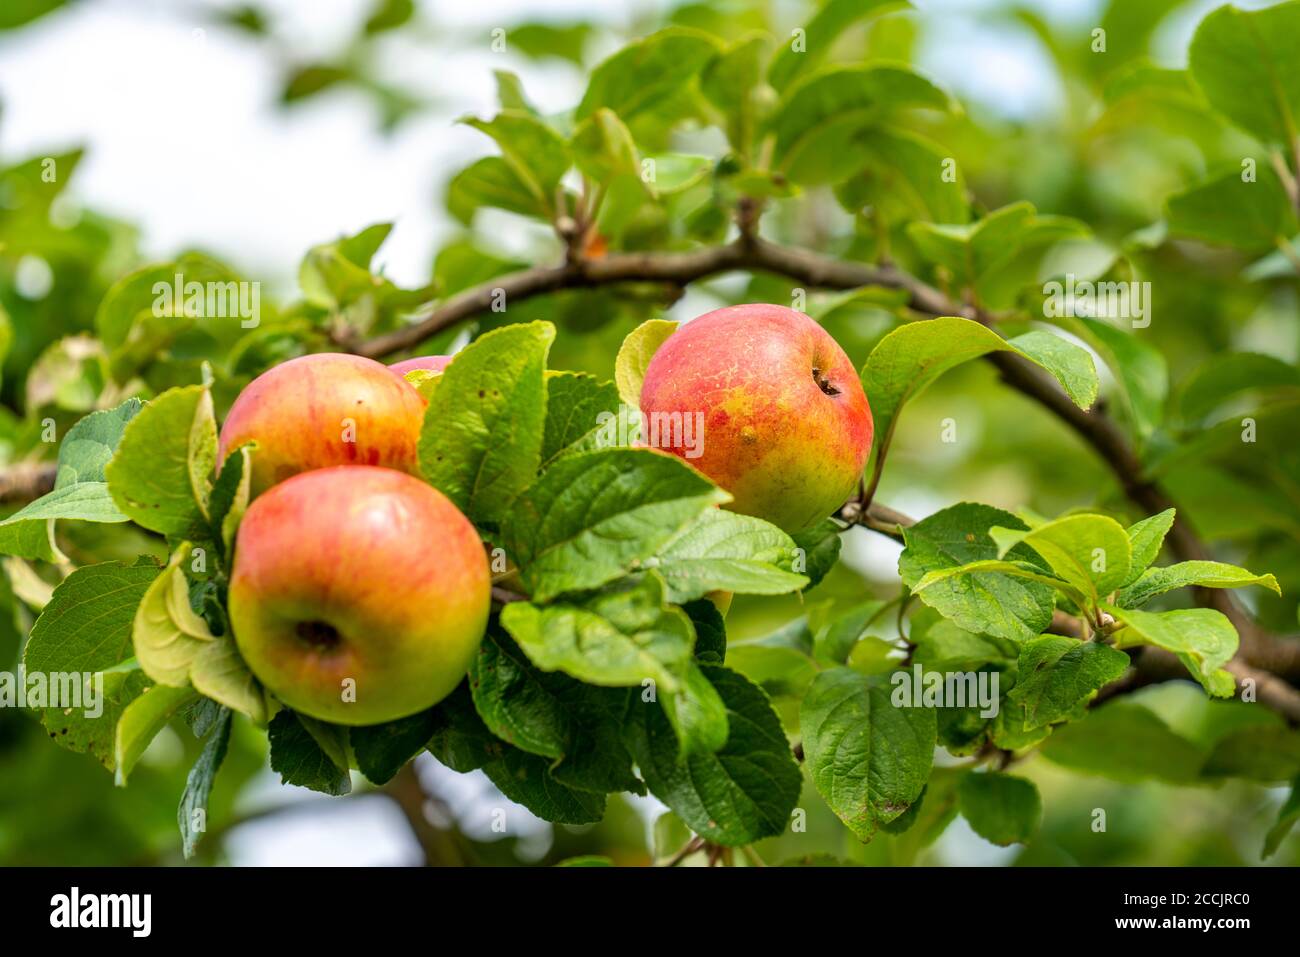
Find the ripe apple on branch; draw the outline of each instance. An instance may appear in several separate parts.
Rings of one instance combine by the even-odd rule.
[[[276,366],[247,386],[233,405],[220,436],[221,457],[253,441],[252,502],[239,527],[230,586],[230,617],[240,651],[255,676],[285,704],[314,718],[351,725],[375,724],[409,716],[441,701],[462,679],[486,628],[489,581],[485,553],[471,524],[436,489],[391,471],[418,473],[415,458],[425,405],[403,376],[414,369],[443,372],[451,356],[418,357],[384,367],[375,361],[344,354],[313,354]],[[780,306],[758,304],[719,310],[687,324],[668,338],[648,366],[642,397],[643,413],[702,411],[708,436],[707,452],[693,464],[736,498],[727,506],[795,532],[808,529],[835,512],[856,486],[871,447],[871,414],[857,374],[835,341],[807,316]],[[724,613],[731,595],[719,590],[709,595]],[[664,449],[691,460],[680,446]]]

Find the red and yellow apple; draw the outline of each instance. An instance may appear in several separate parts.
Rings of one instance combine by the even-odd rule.
[[[686,460],[735,497],[729,508],[767,520],[790,532],[805,530],[838,510],[854,493],[869,455],[874,427],[868,402],[855,368],[835,340],[808,315],[775,304],[748,304],[719,309],[682,325],[660,346],[647,367],[640,398],[643,417],[643,439]],[[676,425],[688,419],[699,424],[697,435]]]
[[[453,690],[466,673],[485,631],[490,601],[490,573],[484,548],[474,527],[443,494],[417,478],[389,469],[366,466],[342,466],[303,473],[275,486],[251,503],[239,527],[229,593],[229,613],[236,644],[253,674],[286,705],[308,716],[345,725],[369,725],[397,719],[430,708]]]
[[[418,475],[417,447],[426,403],[411,385],[380,362],[355,355],[324,353],[304,356],[279,364],[252,381],[239,395],[226,418],[220,436],[219,459],[247,442],[255,441],[258,447],[252,458],[251,492],[254,496],[298,473],[339,465],[355,464],[378,465]]]
[[[433,372],[442,372],[451,361],[453,357],[444,355],[430,355],[415,357],[390,364],[386,367],[396,375],[404,378],[407,373],[417,370],[427,370]]]

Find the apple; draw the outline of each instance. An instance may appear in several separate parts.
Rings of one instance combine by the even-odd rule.
[[[219,456],[222,462],[231,451],[252,440],[258,444],[252,459],[251,491],[254,496],[298,473],[337,465],[362,464],[382,466],[418,474],[417,447],[426,403],[412,386],[375,360],[348,354],[323,353],[303,356],[275,366],[248,384],[233,403],[220,434]]]
[[[466,674],[484,633],[490,606],[490,573],[485,550],[475,529],[447,498],[425,482],[395,470],[370,466],[340,466],[303,473],[280,483],[251,503],[239,527],[229,591],[229,614],[236,644],[253,674],[286,706],[316,719],[349,725],[370,725],[397,719],[428,709],[451,692]]]
[[[390,371],[400,377],[405,378],[406,374],[415,370],[427,370],[435,372],[442,372],[451,361],[453,357],[444,355],[431,355],[411,358],[393,363],[387,366]]]
[[[643,441],[678,455],[735,497],[729,508],[767,520],[789,532],[804,531],[838,510],[855,493],[871,448],[874,421],[856,369],[834,339],[808,315],[774,304],[747,304],[718,309],[682,325],[657,349],[646,370],[640,400],[643,417]]]

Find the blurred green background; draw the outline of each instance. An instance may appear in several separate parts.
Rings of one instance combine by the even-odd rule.
[[[248,377],[322,334],[339,305],[298,293],[299,262],[309,248],[383,220],[397,221],[378,259],[394,295],[361,321],[382,330],[436,281],[442,295],[527,262],[556,262],[562,251],[550,230],[509,214],[486,209],[455,216],[447,185],[487,144],[456,116],[493,110],[505,70],[544,113],[571,110],[593,66],[623,43],[668,24],[693,26],[732,41],[757,31],[776,46],[808,20],[818,4],[746,1],[592,4],[506,0],[450,6],[371,1],[125,4],[10,0],[0,10],[0,465],[33,461],[48,453],[41,432],[52,419],[60,429],[127,390],[144,394],[195,378],[213,348],[221,353],[226,402]],[[1228,352],[1261,352],[1293,367],[1300,355],[1294,268],[1278,252],[1238,252],[1168,237],[1164,200],[1216,170],[1236,169],[1252,142],[1217,118],[1180,78],[1190,33],[1213,4],[1179,0],[920,2],[849,27],[828,59],[912,62],[959,98],[962,110],[919,120],[917,128],[957,159],[977,212],[1030,200],[1040,212],[1079,218],[1095,236],[1045,250],[1040,275],[1135,278],[1151,282],[1154,320],[1141,341],[1163,356],[1148,372],[1161,416],[1147,425],[1127,417],[1152,458],[1201,432],[1206,412],[1183,400],[1187,386]],[[669,854],[688,836],[653,800],[612,800],[606,821],[592,828],[554,828],[514,809],[506,837],[492,831],[492,810],[509,805],[479,774],[454,775],[427,757],[384,790],[333,800],[282,786],[266,767],[265,738],[240,721],[211,803],[211,829],[194,863],[547,863],[580,854],[607,854],[621,864]],[[829,854],[866,864],[1253,864],[1286,790],[1237,781],[1184,787],[1113,767],[1104,776],[1035,754],[1016,771],[1032,778],[1043,793],[1045,818],[1030,846],[1001,849],[981,840],[931,792],[926,804],[938,819],[899,837],[858,844],[808,787],[807,828],[756,848],[768,862]],[[878,499],[917,517],[964,499],[1047,514],[1094,503],[1128,520],[1141,518],[1125,503],[1109,470],[1048,412],[998,383],[994,370],[975,362],[946,377],[903,416]],[[93,761],[47,741],[29,715],[0,709],[0,864],[182,864],[174,816],[183,781],[199,746],[180,730],[164,732],[124,790]],[[1202,442],[1173,462],[1165,482],[1221,558],[1275,573],[1286,597],[1250,593],[1269,629],[1295,633],[1300,592],[1300,428],[1290,401],[1268,394],[1226,411],[1248,410],[1269,424],[1247,460],[1224,443]],[[138,265],[196,251],[264,284],[271,305],[263,334],[236,357],[210,341],[172,342],[165,362],[142,357],[129,390],[87,335],[110,284]],[[680,299],[657,288],[565,292],[512,309],[509,321],[548,317],[562,328],[551,364],[610,376],[621,338],[645,317],[688,318],[721,303],[792,298],[788,280],[725,276],[693,286]],[[777,643],[744,645],[871,597],[896,596],[898,546],[855,528],[845,542],[845,559],[829,579],[803,600],[738,598],[729,618],[730,664],[765,683],[780,705],[799,682]],[[824,187],[773,200],[762,227],[770,238],[870,260],[890,241],[889,226],[846,210]],[[0,670],[11,670],[54,575],[5,558],[0,582]],[[616,237],[624,248],[678,247],[726,230],[716,196],[698,189],[674,198],[666,223]],[[1212,704],[1186,682],[1145,689],[1134,697],[1198,747],[1209,748],[1233,704]],[[810,293],[807,303],[858,365],[893,322],[889,312],[854,297]],[[161,548],[125,527],[64,525],[61,545],[75,563],[136,555]],[[703,121],[672,129],[664,143],[682,152],[722,155],[722,132]],[[883,183],[883,194],[906,207],[916,201],[903,182]],[[1300,863],[1300,840],[1291,838],[1269,863]],[[459,329],[425,347],[438,352],[464,340]],[[942,442],[941,423],[953,419],[957,442]],[[1106,30],[1107,51],[1093,51],[1096,28]],[[506,36],[505,51],[492,50],[494,29]]]

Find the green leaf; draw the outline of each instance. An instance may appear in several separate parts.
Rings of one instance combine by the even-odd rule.
[[[1024,752],[1040,744],[1060,725],[1046,725],[1030,728],[1027,710],[1023,704],[1011,700],[1007,691],[1000,701],[998,714],[987,728],[988,738],[996,747],[1015,752]],[[1081,710],[1080,715],[1086,714],[1086,710]]]
[[[108,523],[118,523],[130,520],[115,505],[106,483],[93,481],[72,484],[52,490],[0,522],[0,527],[14,526],[19,523],[34,522],[43,528],[45,522],[57,519],[67,519]]]
[[[1266,835],[1262,853],[1264,860],[1275,854],[1294,826],[1300,819],[1300,776],[1292,782],[1290,795],[1279,810],[1277,819]]]
[[[764,693],[737,673],[721,667],[702,667],[701,672],[725,702],[729,732],[724,746],[715,753],[698,753],[681,759],[675,733],[660,708],[635,708],[625,729],[630,748],[651,792],[673,810],[695,832],[706,839],[733,847],[783,833],[800,794],[801,777],[778,719]]]
[[[643,178],[648,189],[657,197],[665,197],[680,193],[702,182],[715,167],[716,159],[707,155],[661,152],[647,157],[643,162]]]
[[[594,68],[584,96],[575,113],[575,119],[581,121],[602,107],[608,107],[627,122],[642,111],[656,108],[681,87],[697,76],[717,51],[717,42],[707,34],[682,28],[669,28],[629,44]]]
[[[551,773],[549,760],[514,748],[492,735],[477,714],[467,688],[463,684],[434,709],[435,731],[428,748],[440,762],[459,772],[481,769],[508,799],[522,805],[537,816],[554,823],[583,824],[599,821],[604,815],[605,795],[568,787],[556,780]]]
[[[1060,721],[1080,719],[1087,704],[1101,687],[1119,678],[1128,669],[1129,659],[1124,653],[1099,643],[1048,635],[1021,645],[1016,683],[1008,696],[1025,708],[1024,730],[1034,730]]]
[[[1059,727],[1042,745],[1041,752],[1048,759],[1062,766],[1124,782],[1153,779],[1173,783],[1188,783],[1197,780],[1205,755],[1197,745],[1176,733],[1148,708],[1128,701],[1113,701],[1090,711],[1085,720]]]
[[[206,829],[207,808],[214,781],[227,753],[231,727],[231,711],[223,707],[216,718],[215,723],[200,755],[189,772],[178,809],[177,819],[182,838],[183,855],[187,859],[192,857],[202,834]]]
[[[961,571],[920,591],[919,598],[967,631],[1024,642],[1040,634],[1050,623],[1055,604],[1052,588],[1038,581],[1015,578],[995,570],[968,573]],[[994,560],[999,549],[988,531],[995,526],[1007,528],[1025,527],[1014,515],[988,506],[963,503],[937,513],[904,530],[905,549],[899,559],[899,572],[905,584],[914,591],[926,575],[959,569],[974,562]],[[1036,554],[1021,544],[1006,554],[1020,565],[1040,568]]]
[[[1059,592],[1080,608],[1090,608],[1091,604],[1083,592],[1070,583],[1047,573],[1038,566],[1022,561],[979,560],[962,565],[937,569],[926,573],[911,590],[925,601],[925,593],[935,586],[965,576],[995,574],[1045,585]]]
[[[1266,783],[1287,782],[1300,773],[1300,733],[1294,729],[1275,725],[1251,725],[1231,730],[1214,741],[1201,774],[1207,778],[1237,777]]]
[[[1159,555],[1164,539],[1174,522],[1177,510],[1171,508],[1142,520],[1129,527],[1126,532],[1130,541],[1131,558],[1129,572],[1123,585],[1128,586],[1138,579]]]
[[[311,247],[300,264],[298,279],[306,300],[324,308],[337,309],[355,301],[363,295],[373,293],[375,284],[369,268],[373,258],[392,231],[393,223],[377,223],[367,227],[358,233]]]
[[[475,211],[484,206],[497,208],[531,218],[549,219],[549,207],[542,204],[528,186],[502,157],[488,156],[476,161],[455,175],[448,183],[446,201],[448,211],[465,226],[472,225]]]
[[[604,427],[605,422],[618,413],[619,396],[615,385],[584,373],[570,372],[557,372],[546,375],[546,415],[544,435],[540,456],[543,468],[552,462],[561,452]]]
[[[623,689],[605,689],[584,685],[577,685],[575,697],[570,706],[575,720],[573,737],[564,759],[549,769],[555,781],[573,790],[599,793],[627,791],[643,796],[646,787],[632,771],[632,759],[622,739],[622,729],[636,692]]]
[[[895,850],[894,860],[914,862],[917,854],[940,837],[957,814],[957,798],[956,789],[961,779],[969,772],[951,768],[935,768],[921,797],[901,816],[881,829],[895,836],[893,843]]]
[[[1095,402],[1098,392],[1098,378],[1094,363],[1087,351],[1054,334],[1039,330],[1035,330],[1008,340],[1009,349],[1038,364],[1055,377],[1075,404],[1086,409]]]
[[[517,74],[511,71],[496,69],[493,73],[496,84],[498,103],[503,110],[515,110],[524,112],[534,116],[538,115],[536,110],[529,101],[524,91],[522,82]]]
[[[386,784],[413,758],[425,748],[436,731],[437,722],[432,709],[408,717],[377,725],[353,727],[350,731],[350,743],[358,768],[367,779],[376,785]]]
[[[757,684],[772,698],[790,698],[795,705],[803,697],[807,689],[818,673],[818,667],[807,649],[788,639],[792,637],[791,630],[798,630],[800,639],[807,637],[807,618],[801,618],[765,638],[735,643],[729,646],[727,661],[728,666]]]
[[[556,194],[560,181],[570,164],[568,148],[562,136],[548,125],[529,113],[517,110],[503,110],[489,122],[468,116],[460,121],[490,136],[501,148],[505,161],[534,198],[540,207],[553,212]]]
[[[888,682],[836,666],[819,674],[801,703],[800,720],[805,755],[815,786],[831,808],[859,839],[868,842],[880,826],[899,818],[920,797],[931,772],[936,735],[936,717],[934,709],[894,706]]]
[[[1258,353],[1227,353],[1210,359],[1185,382],[1176,402],[1180,416],[1189,423],[1198,424],[1204,421],[1211,413],[1243,392],[1258,390],[1285,390],[1294,395],[1295,390],[1300,388],[1300,368],[1272,356]]]
[[[1257,253],[1274,249],[1279,241],[1289,239],[1297,230],[1296,213],[1276,173],[1268,165],[1260,165],[1254,181],[1244,182],[1240,170],[1232,170],[1170,197],[1166,205],[1166,217],[1171,235],[1191,238]]]
[[[645,372],[656,351],[676,329],[679,324],[675,321],[652,319],[641,324],[625,337],[617,354],[615,366],[615,375],[619,396],[624,404],[640,410],[640,399]]]
[[[127,424],[143,406],[139,399],[130,399],[114,409],[95,412],[84,417],[69,429],[60,446],[55,484],[53,490],[1,521],[0,530],[0,553],[19,554],[23,557],[51,560],[55,557],[48,543],[49,533],[47,523],[58,518],[110,523],[126,522],[129,518],[119,510],[111,498],[105,478],[105,468],[115,451]],[[21,528],[13,527],[21,523],[33,523]],[[14,551],[5,546],[12,543]]]
[[[804,575],[809,579],[808,588],[817,586],[835,565],[838,560],[842,544],[841,526],[831,519],[827,519],[809,529],[791,535],[797,549],[791,570]]]
[[[793,42],[786,44],[772,61],[767,76],[769,83],[778,90],[784,90],[794,81],[816,67],[830,52],[838,37],[851,26],[859,21],[886,11],[911,6],[904,0],[828,0],[805,26],[800,49],[795,50]]]
[[[229,556],[233,546],[235,534],[250,501],[252,472],[251,457],[256,447],[254,442],[240,447],[226,457],[212,489],[209,506],[212,539],[220,542]]]
[[[861,171],[836,187],[836,197],[848,212],[857,213],[870,205],[888,222],[921,219],[939,223],[965,223],[970,217],[965,180],[949,149],[907,130],[882,128],[863,131],[854,139],[861,156]]]
[[[168,566],[150,585],[136,612],[132,632],[135,655],[140,665],[149,678],[161,684],[180,688],[189,686],[191,664],[204,647],[215,640],[205,620],[192,610],[189,595],[189,584],[181,568],[190,551],[183,546],[175,552]]]
[[[50,344],[31,365],[26,378],[26,407],[34,412],[50,407],[83,413],[93,410],[100,395],[104,393],[110,377],[103,344],[86,334],[66,337]]]
[[[34,626],[25,648],[24,666],[28,674],[78,673],[87,676],[113,668],[131,657],[131,626],[136,610],[159,569],[151,562],[127,567],[113,562],[78,568],[57,587]],[[125,707],[149,684],[142,672],[131,672],[111,688],[105,680],[103,714],[89,718],[83,709],[46,708],[41,712],[41,721],[56,742],[72,750],[90,753],[111,771],[114,767],[115,726]]]
[[[658,552],[657,556],[644,564],[656,569],[667,584],[669,601],[680,604],[702,597],[712,591],[723,590],[741,594],[777,595],[799,590],[809,583],[809,578],[790,571],[795,545],[789,535],[763,520],[718,509],[707,509]]]
[[[341,796],[351,792],[351,779],[347,767],[333,758],[312,733],[302,717],[287,709],[281,709],[271,721],[268,730],[271,769],[280,774],[283,783],[300,786],[334,796]]]
[[[555,58],[566,60],[580,67],[584,64],[584,51],[588,40],[594,31],[591,23],[578,21],[573,23],[534,22],[522,24],[508,29],[508,44],[526,56],[534,59]]]
[[[814,636],[814,656],[820,664],[846,664],[854,647],[865,634],[867,629],[881,614],[887,606],[886,602],[868,599],[841,612],[817,630]]]
[[[400,288],[380,273],[372,272],[371,262],[393,228],[392,223],[377,223],[358,233],[311,247],[299,267],[299,283],[307,302],[333,314],[332,319],[345,321],[353,334],[362,335],[373,329],[391,329],[403,321],[404,314],[432,298],[436,287],[431,285],[408,290]]]
[[[1092,318],[1051,317],[1051,321],[1076,335],[1097,352],[1120,384],[1126,410],[1139,437],[1146,439],[1162,420],[1168,388],[1168,373],[1164,356],[1157,348],[1138,338],[1136,334]]]
[[[1033,333],[1008,341],[978,322],[958,317],[943,317],[905,324],[884,337],[872,351],[862,371],[862,380],[872,408],[877,438],[874,453],[877,471],[881,468],[902,408],[945,372],[962,363],[996,351],[1010,351],[1043,366],[1055,376],[1079,408],[1087,408],[1096,398],[1098,382],[1092,359],[1085,350],[1045,333]]]
[[[191,554],[187,542],[177,549],[167,567],[151,584],[139,604],[132,627],[132,641],[138,663],[148,677],[162,685],[178,688],[193,687],[206,696],[249,716],[256,723],[265,725],[268,715],[264,690],[243,661],[231,635],[214,636],[205,620],[193,610],[190,599],[190,585],[182,569]]]
[[[12,556],[19,558],[53,563],[61,560],[61,553],[56,546],[53,536],[53,522],[49,520],[41,521],[21,521],[8,525],[0,524],[0,554]]]
[[[529,753],[557,759],[565,755],[572,733],[570,716],[565,696],[573,693],[576,682],[564,674],[539,671],[509,638],[489,629],[470,668],[469,685],[476,709],[486,725],[497,737]]]
[[[545,671],[560,671],[589,684],[617,687],[638,686],[648,679],[654,682],[660,694],[674,694],[682,688],[692,659],[694,638],[691,622],[682,609],[665,604],[662,581],[651,575],[596,595],[579,604],[557,603],[542,607],[526,602],[509,603],[501,612],[501,623],[535,665]]]
[[[640,567],[690,521],[711,506],[728,501],[730,497],[676,457],[648,449],[608,449],[560,458],[514,502],[503,522],[502,535],[508,555],[519,565],[525,586],[535,601],[545,602],[566,593],[596,588]]]
[[[722,664],[726,660],[727,640],[724,617],[712,600],[705,598],[686,603],[682,607],[691,620],[696,636],[694,653],[697,660],[705,664]]]
[[[231,308],[228,297],[224,310],[214,298],[210,315],[207,305],[207,292],[219,289],[224,297],[229,283],[239,283],[242,278],[221,262],[204,254],[188,253],[171,262],[144,266],[114,283],[103,297],[94,318],[95,330],[109,354],[112,377],[123,384],[147,367],[187,345],[201,322],[203,338],[230,346],[245,332],[239,309]],[[192,298],[185,287],[204,289],[202,296]],[[175,294],[179,282],[182,295]]]
[[[608,184],[617,176],[631,176],[639,179],[640,171],[638,151],[631,133],[615,112],[602,107],[577,125],[571,143],[576,165],[581,172],[595,182]]]
[[[195,737],[199,739],[204,738],[228,709],[211,699],[201,697],[196,701],[187,710],[184,717],[187,725]]]
[[[742,156],[749,156],[756,122],[754,92],[759,88],[767,45],[767,37],[756,35],[741,40],[716,55],[705,67],[700,76],[700,90],[725,119],[728,139],[733,149]]]
[[[14,30],[64,6],[68,0],[22,0],[22,2],[7,4],[0,12],[0,30]]]
[[[1004,672],[1017,662],[1021,647],[1012,642],[985,634],[974,633],[958,627],[955,623],[939,617],[933,610],[913,613],[911,639],[916,645],[912,658],[913,662],[924,665],[925,671],[951,672],[962,671],[977,671],[989,664]],[[934,622],[922,625],[922,614],[934,617]]]
[[[354,75],[352,71],[345,67],[328,64],[311,63],[303,66],[294,68],[287,78],[280,96],[282,103],[289,104],[308,98],[352,79]]]
[[[269,716],[266,692],[243,660],[231,633],[227,632],[199,648],[189,668],[190,683],[203,694],[238,712],[245,714],[257,725],[264,726]]]
[[[460,352],[446,370],[427,407],[419,445],[419,460],[423,475],[476,524],[495,524],[503,519],[515,497],[534,479],[540,463],[546,412],[545,363],[556,330],[549,322],[509,325],[488,333]]]
[[[1236,689],[1231,677],[1221,667],[1232,659],[1238,648],[1238,635],[1231,623],[1222,613],[1208,609],[1179,610],[1154,613],[1105,605],[1106,610],[1125,626],[1112,633],[1117,647],[1124,648],[1148,643],[1174,653],[1212,696],[1230,697]]]
[[[1247,12],[1226,4],[1208,15],[1199,25],[1189,47],[1189,69],[1212,105],[1244,130],[1263,142],[1290,146],[1297,136],[1296,114],[1300,107],[1300,5],[1284,3],[1265,9]]]
[[[1086,237],[1089,231],[1081,222],[1064,217],[1038,215],[1033,205],[1027,202],[1017,202],[993,211],[976,223],[954,225],[913,222],[907,228],[907,234],[925,260],[946,270],[952,285],[959,289],[972,289],[987,297],[994,289],[994,281],[1012,266],[1033,266],[1034,261],[1026,255],[1029,250],[1066,239]],[[1028,274],[1026,281],[1035,278]]]
[[[363,35],[372,36],[399,28],[410,21],[415,13],[415,0],[376,0],[363,26]]]
[[[190,688],[175,688],[159,685],[146,689],[127,706],[116,723],[114,742],[114,767],[116,784],[120,787],[126,786],[129,774],[148,746],[176,713],[196,699],[196,693]]]
[[[127,426],[143,408],[143,402],[132,397],[113,409],[94,412],[84,417],[71,427],[65,435],[60,447],[55,488],[60,489],[88,482],[102,483],[107,481],[105,470],[120,443]]]
[[[1153,597],[1181,587],[1231,588],[1258,585],[1268,588],[1280,595],[1282,590],[1273,574],[1257,575],[1237,566],[1211,561],[1188,561],[1165,567],[1149,568],[1136,580],[1123,589],[1116,598],[1116,603],[1125,608],[1133,608],[1144,604]]]
[[[1107,596],[1127,580],[1131,558],[1129,538],[1124,528],[1107,516],[1092,514],[1073,514],[1037,526],[1031,530],[994,528],[989,533],[998,546],[998,558],[1002,559],[1017,545],[1023,544],[1038,553],[1059,578],[1069,583],[1087,599],[1089,608],[1095,609],[1102,598]]]
[[[706,754],[718,751],[725,745],[729,732],[726,704],[693,658],[686,667],[685,679],[679,691],[662,697],[660,701],[664,712],[677,735],[679,756],[684,759],[697,754]]]
[[[206,528],[211,473],[217,450],[217,433],[211,395],[206,387],[197,385],[171,389],[151,401],[128,423],[117,450],[105,470],[110,492],[119,509],[139,525],[176,539],[202,535]]]
[[[774,162],[792,181],[809,184],[834,182],[858,170],[861,152],[855,148],[856,137],[864,130],[879,126],[903,109],[924,108],[947,111],[954,105],[946,93],[927,79],[903,66],[838,66],[810,76],[788,90],[770,120],[769,131],[775,138]]]
[[[1030,780],[998,772],[988,772],[967,774],[958,786],[959,810],[976,833],[995,844],[1005,846],[1015,843],[1026,843],[1038,828],[1042,814],[1042,802],[1037,788]]]

